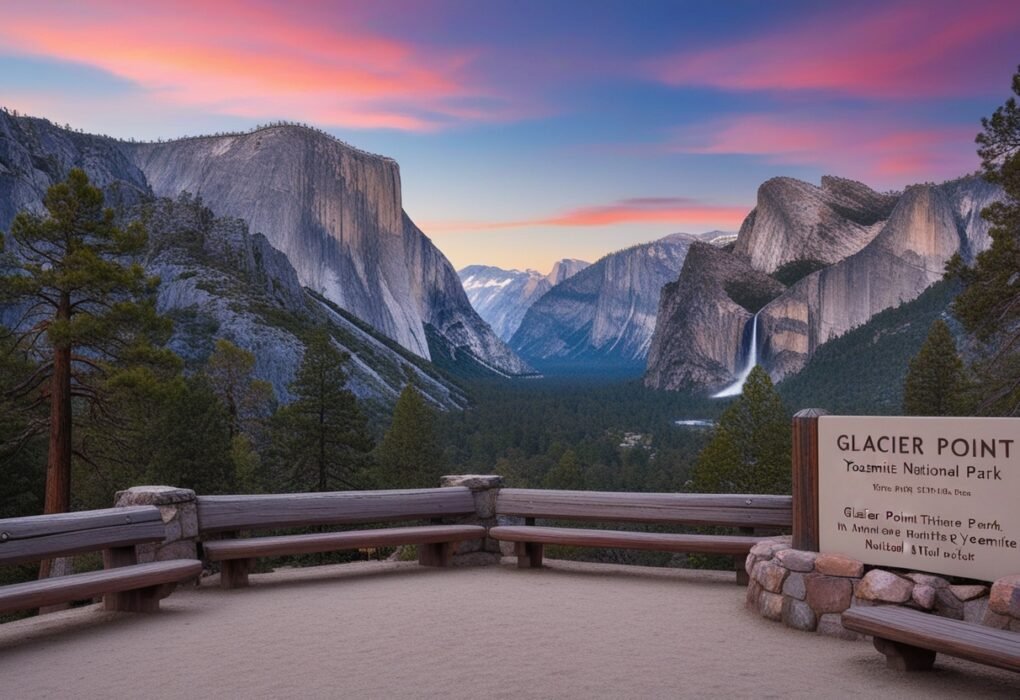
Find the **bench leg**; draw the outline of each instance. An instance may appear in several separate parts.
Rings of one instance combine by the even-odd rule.
[[[736,574],[736,584],[743,586],[747,586],[749,583],[749,576],[745,567],[746,555],[734,556],[734,567]]]
[[[230,589],[247,587],[249,583],[248,576],[252,561],[251,559],[236,559],[234,560],[224,560],[220,562],[221,569],[220,578],[220,586],[224,589]]]
[[[886,656],[887,667],[902,671],[921,671],[931,669],[936,656],[936,652],[929,650],[876,637],[874,637],[873,642],[876,649]]]
[[[417,545],[419,557],[419,564],[423,566],[440,567],[446,567],[451,565],[453,553],[453,542],[443,542],[441,543],[421,544]]]
[[[109,611],[150,613],[159,611],[159,600],[163,597],[164,585],[108,594],[104,598],[104,609]]]
[[[543,564],[544,546],[542,543],[518,542],[515,545],[515,553],[518,559],[518,568],[541,568]]]

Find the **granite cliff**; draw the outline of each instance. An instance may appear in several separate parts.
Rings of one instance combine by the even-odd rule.
[[[394,160],[362,152],[316,130],[299,126],[273,126],[245,134],[200,137],[155,144],[119,144],[131,163],[138,167],[157,196],[173,197],[185,190],[201,197],[216,214],[244,219],[252,231],[262,233],[291,261],[302,283],[423,358],[430,358],[427,325],[453,346],[474,355],[503,374],[520,374],[529,370],[472,309],[449,262],[402,210],[399,166]]]
[[[746,355],[748,311],[732,313],[729,320],[704,314],[699,307],[723,309],[740,300],[758,312],[758,359],[776,381],[800,370],[822,344],[864,323],[881,311],[911,300],[941,278],[946,261],[958,251],[967,261],[989,245],[988,226],[980,217],[980,210],[1001,196],[1001,191],[975,175],[939,185],[913,185],[900,194],[879,194],[856,182],[825,177],[821,188],[780,177],[761,185],[757,208],[748,215],[732,252],[725,264],[716,259],[702,269],[686,265],[677,282],[663,290],[660,315],[645,379],[647,386],[668,389],[687,387],[716,389],[733,380],[736,371],[732,358]],[[733,282],[735,276],[747,280],[753,275],[769,274],[783,283],[769,291],[766,284],[751,291]]]
[[[587,364],[641,367],[648,352],[662,286],[675,279],[682,266],[689,247],[697,238],[686,234],[674,234],[661,239],[610,254],[552,288],[529,308],[510,342],[511,346],[531,363],[547,370],[556,365],[578,365]]]

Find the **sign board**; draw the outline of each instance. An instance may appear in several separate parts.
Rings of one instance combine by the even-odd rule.
[[[824,552],[840,553],[868,563],[991,581],[1006,575],[1020,573],[1020,419],[997,418],[854,417],[823,416],[818,419],[818,481],[819,549]]]

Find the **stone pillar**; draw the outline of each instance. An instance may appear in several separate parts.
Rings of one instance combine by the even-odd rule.
[[[122,507],[152,505],[159,508],[165,528],[166,537],[162,543],[143,543],[136,547],[138,562],[143,563],[176,559],[197,559],[198,524],[196,494],[193,490],[166,486],[136,486],[116,493],[115,507]]]
[[[496,525],[495,504],[499,490],[503,485],[503,477],[498,475],[449,475],[441,477],[440,487],[468,487],[471,491],[474,499],[476,514],[459,518],[458,523],[480,525],[488,529]],[[481,540],[466,541],[459,543],[453,557],[453,565],[481,565],[498,564],[501,557],[500,542],[486,537]]]

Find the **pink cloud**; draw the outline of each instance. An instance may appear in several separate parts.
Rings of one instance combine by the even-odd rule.
[[[465,221],[427,222],[422,225],[422,229],[432,233],[443,232],[465,232],[523,228],[550,227],[599,227],[604,226],[649,223],[659,223],[677,226],[692,225],[706,226],[710,228],[737,228],[751,208],[747,206],[730,206],[706,204],[693,199],[677,197],[626,198],[609,204],[581,207],[546,216],[528,219],[505,221]]]
[[[298,12],[250,2],[209,2],[142,3],[134,9],[101,0],[93,0],[55,11],[28,4],[6,8],[0,38],[5,51],[91,65],[136,84],[167,105],[204,108],[217,113],[258,118],[289,116],[331,126],[425,131],[464,121],[501,121],[522,114],[522,108],[511,108],[472,74],[473,53],[468,50],[427,48],[382,37],[349,23],[341,28],[320,26]]]
[[[772,115],[747,115],[677,131],[664,148],[670,152],[721,155],[751,155],[782,165],[809,165],[883,184],[901,185],[916,181],[955,177],[975,169],[977,165],[973,142],[976,127],[894,127],[869,118],[842,117],[833,119],[811,120]]]
[[[712,48],[681,51],[645,64],[646,74],[666,84],[678,86],[706,86],[738,91],[791,91],[818,90],[858,97],[895,98],[958,96],[1000,91],[1004,80],[1015,65],[1016,55],[1007,55],[994,47],[1015,47],[1020,25],[1020,3],[994,0],[907,2],[889,2],[877,11],[861,12],[849,4],[826,10],[784,28]]]

